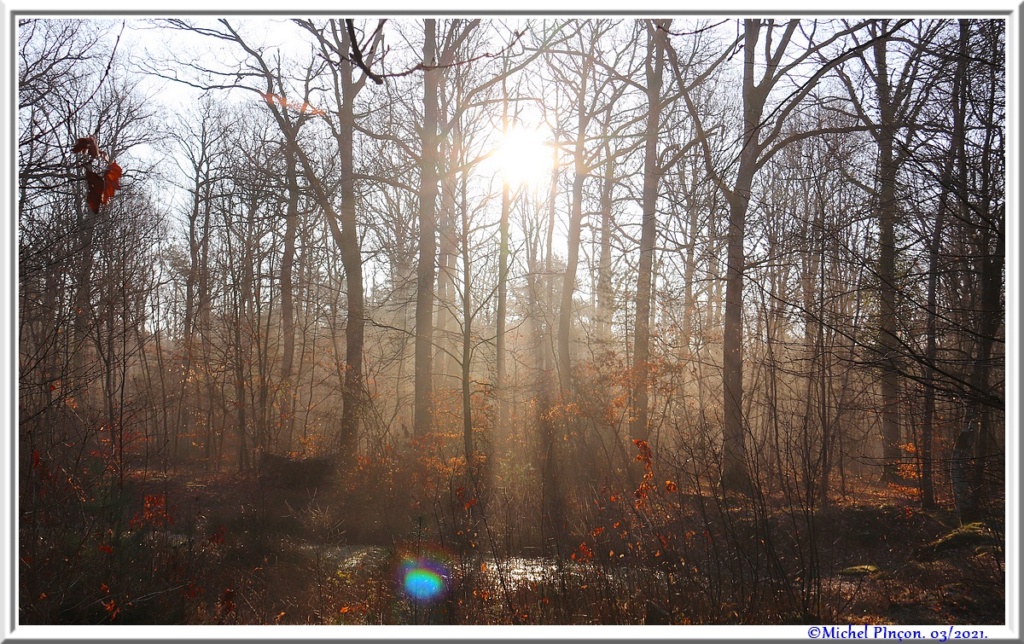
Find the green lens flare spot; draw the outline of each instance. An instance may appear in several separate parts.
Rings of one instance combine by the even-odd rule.
[[[439,599],[445,590],[446,583],[440,567],[430,562],[419,561],[415,562],[408,562],[403,568],[403,586],[405,593],[417,602],[428,603]]]

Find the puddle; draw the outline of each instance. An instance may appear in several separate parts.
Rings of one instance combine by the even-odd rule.
[[[347,571],[385,566],[389,561],[389,553],[387,549],[379,546],[362,546],[358,545],[328,546],[305,544],[302,548],[320,556],[332,565],[336,566],[339,571]]]
[[[620,566],[605,569],[575,562],[563,562],[560,568],[554,559],[542,557],[513,557],[497,560],[492,557],[486,557],[474,563],[467,561],[463,562],[462,574],[477,578],[473,583],[479,587],[499,587],[503,585],[511,591],[526,587],[559,583],[566,580],[573,584],[607,584],[611,587],[627,589],[635,586],[638,575],[648,581],[653,577],[663,581],[665,577],[664,571],[649,569],[636,569]],[[324,563],[342,573],[360,571],[380,571],[389,573],[389,567],[395,562],[391,549],[378,546],[352,545],[332,546],[305,544],[301,548],[311,555],[320,557]]]
[[[485,578],[491,581],[498,582],[501,578],[516,587],[532,583],[540,583],[557,580],[559,572],[558,567],[553,560],[536,557],[512,557],[499,562],[492,558],[484,559],[487,568],[484,572]]]

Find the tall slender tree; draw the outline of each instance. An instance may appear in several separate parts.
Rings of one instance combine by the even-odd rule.
[[[635,382],[633,393],[633,420],[631,424],[631,439],[645,441],[649,438],[648,409],[648,385],[650,369],[650,336],[652,292],[652,271],[656,242],[659,187],[661,173],[658,144],[661,125],[662,98],[662,83],[665,60],[665,43],[672,20],[650,20],[645,22],[648,44],[645,64],[647,101],[642,198],[642,215],[639,270],[637,283],[636,322],[634,345]]]
[[[897,69],[891,69],[890,47],[893,35],[909,25],[909,21],[881,20],[867,24],[866,32],[871,52],[870,61],[865,47],[859,51],[858,58],[870,80],[877,116],[868,109],[850,76],[841,68],[839,74],[850,93],[854,107],[878,146],[876,195],[879,230],[877,272],[879,301],[877,346],[880,369],[881,425],[883,459],[882,478],[888,483],[899,479],[898,465],[901,460],[900,385],[901,340],[898,328],[898,300],[900,289],[897,272],[897,227],[901,216],[897,191],[899,171],[913,150],[911,143],[919,126],[917,117],[929,94],[929,84],[918,74],[926,47],[937,32],[935,22],[919,35],[918,43],[912,46]]]
[[[759,169],[789,143],[824,132],[855,132],[857,127],[831,127],[816,131],[785,133],[788,118],[808,96],[822,77],[842,62],[870,46],[871,41],[837,53],[830,53],[830,47],[863,28],[863,24],[847,25],[799,50],[793,48],[793,39],[801,25],[800,20],[791,20],[780,26],[773,20],[745,19],[737,44],[742,43],[743,59],[742,82],[742,132],[736,144],[738,150],[734,170],[728,175],[716,165],[702,116],[690,95],[693,88],[705,80],[710,70],[725,60],[732,46],[695,80],[687,82],[676,57],[670,57],[689,113],[693,118],[708,172],[728,201],[726,285],[723,342],[723,454],[721,481],[724,490],[752,490],[746,455],[746,431],[743,415],[743,288],[745,269],[746,218],[755,177]],[[789,93],[765,115],[771,93],[797,68],[827,55],[797,88]],[[763,61],[757,53],[763,36]],[[809,31],[812,36],[817,30],[813,26]]]
[[[442,73],[437,64],[436,20],[427,18],[424,22],[424,40],[422,60],[426,70],[423,75],[423,116],[419,198],[419,258],[417,264],[417,288],[416,311],[414,433],[419,436],[429,433],[432,427],[433,378],[432,374],[434,290],[436,259],[436,201],[438,190],[438,93]]]

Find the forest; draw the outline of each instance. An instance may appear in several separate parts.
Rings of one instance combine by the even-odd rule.
[[[16,606],[20,625],[255,625],[586,625],[1005,624],[1006,615],[1006,23],[1003,19],[843,18],[339,18],[78,18],[14,16],[17,253]]]

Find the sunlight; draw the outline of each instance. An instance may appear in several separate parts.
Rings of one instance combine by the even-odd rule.
[[[503,134],[492,158],[496,166],[496,171],[500,173],[504,181],[513,187],[539,184],[550,176],[552,164],[551,144],[543,132],[537,129],[513,126],[509,131]]]

